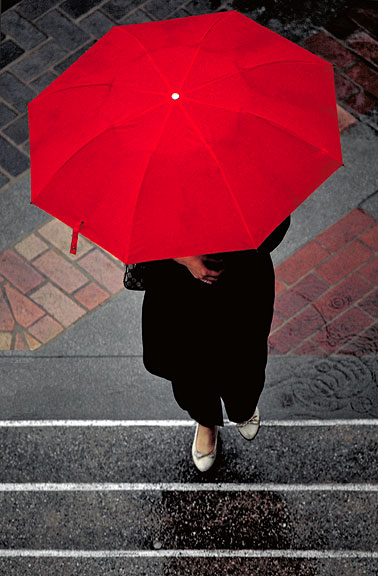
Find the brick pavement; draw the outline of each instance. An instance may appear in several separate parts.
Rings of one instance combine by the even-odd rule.
[[[314,354],[318,356],[343,353],[362,355],[376,352],[378,339],[378,293],[376,280],[378,276],[378,225],[376,220],[357,207],[339,221],[310,241],[276,267],[276,293],[275,312],[269,341],[271,354],[290,355]],[[71,229],[57,220],[52,219],[0,254],[0,350],[33,350],[41,347],[123,290],[123,264],[111,255],[80,236],[77,255],[70,254]]]
[[[295,354],[300,355],[313,354],[317,356],[336,354],[351,354],[360,355],[377,353],[378,341],[378,292],[377,288],[378,268],[378,222],[359,208],[356,208],[304,246],[276,267],[277,294],[275,304],[275,314],[269,342],[271,354]]]
[[[52,219],[0,254],[0,350],[35,350],[55,337],[123,288],[123,264],[111,255],[80,236],[78,246],[78,252],[75,256],[69,253],[72,230],[62,222]]]

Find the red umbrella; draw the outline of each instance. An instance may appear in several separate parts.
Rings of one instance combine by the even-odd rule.
[[[234,10],[132,25],[115,26],[29,104],[32,203],[74,228],[71,252],[75,253],[78,232],[126,263],[255,248],[325,180],[343,164],[342,160],[335,94],[333,65]]]

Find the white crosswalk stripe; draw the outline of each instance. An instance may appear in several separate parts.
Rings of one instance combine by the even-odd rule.
[[[55,492],[88,491],[102,492],[117,491],[182,491],[186,492],[207,491],[224,491],[247,492],[251,491],[286,492],[306,492],[311,491],[330,492],[378,492],[378,484],[358,484],[332,483],[306,484],[260,483],[256,484],[248,483],[181,483],[174,482],[170,483],[40,483],[34,482],[32,483],[0,483],[0,492]]]
[[[194,427],[196,423],[192,420],[91,420],[67,420],[63,419],[57,420],[49,420],[0,420],[0,427],[102,427],[134,427],[145,426],[168,427]],[[261,420],[261,426],[288,427],[300,427],[311,426],[316,427],[320,426],[324,427],[329,426],[378,426],[378,419],[327,419],[323,420],[313,419],[303,419],[301,420]],[[225,426],[235,426],[234,422],[224,419]]]
[[[168,557],[175,558],[179,557],[202,558],[302,558],[310,559],[313,558],[365,558],[378,559],[378,552],[359,550],[354,551],[346,550],[292,550],[288,549],[256,550],[249,549],[231,550],[196,550],[187,549],[183,550],[133,550],[39,550],[13,549],[11,550],[0,550],[0,557],[30,557],[75,558],[121,558],[134,557],[157,558]]]

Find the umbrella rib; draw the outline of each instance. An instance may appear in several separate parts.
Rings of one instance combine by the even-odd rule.
[[[221,21],[227,16],[227,12],[223,14],[213,23],[212,23],[199,42],[196,50],[194,54],[191,62],[188,67],[186,72],[182,80],[181,85],[179,89],[179,93],[182,89],[182,87],[190,71],[193,67],[195,61],[198,55],[200,49],[205,39],[213,28]]]
[[[200,131],[198,127],[192,119],[188,113],[184,106],[181,107],[190,122],[198,134],[200,138],[208,149],[215,162],[216,163],[224,181],[233,201],[242,222],[246,230],[248,235],[251,239],[254,244],[256,244],[255,239],[248,225],[235,195],[233,192],[220,163],[214,151],[210,145],[203,136]]]
[[[114,124],[111,125],[106,128],[98,133],[89,140],[84,144],[77,150],[66,160],[61,165],[54,173],[39,193],[43,192],[49,184],[54,177],[63,169],[65,165],[69,162],[82,150],[97,138],[106,132],[116,127],[116,123],[126,118],[128,118],[127,114],[117,119]],[[152,106],[149,108],[144,110],[139,114],[130,117],[131,120],[134,120],[156,108],[166,103],[162,102],[157,105]]]
[[[173,108],[172,106],[169,106],[168,112],[163,122],[162,123],[162,127],[158,137],[154,148],[149,157],[143,172],[143,175],[141,183],[138,189],[138,193],[136,197],[132,211],[132,216],[130,220],[131,222],[127,250],[127,254],[124,255],[124,262],[127,262],[130,252],[131,241],[132,235],[132,225],[141,193],[145,180],[147,172],[151,164],[152,158],[155,154],[169,118],[172,112]]]
[[[219,109],[232,111],[241,114],[249,114],[261,119],[266,122],[288,134],[295,137],[299,139],[303,142],[319,151],[321,150],[327,153],[330,158],[331,158],[341,165],[343,164],[338,160],[337,160],[330,155],[328,150],[324,148],[319,148],[293,131],[283,126],[282,125],[254,112],[247,110],[243,110],[231,108],[223,106],[219,106],[215,104],[209,102],[197,100],[192,98],[187,98],[187,100],[194,102],[198,104],[202,104],[207,106],[214,107]]]
[[[64,91],[78,88],[98,86],[108,86],[112,84],[108,82],[103,82],[105,83],[98,83],[82,84],[63,87],[54,89],[54,88],[49,89],[52,84],[49,85],[46,89],[41,92],[39,96],[50,96],[53,94]]]
[[[168,82],[165,76],[164,76],[154,60],[147,49],[138,37],[125,27],[121,28],[125,31],[132,37],[141,45],[149,59],[150,59],[153,65],[165,83],[168,88],[170,91],[170,87]]]
[[[241,72],[246,71],[250,71],[255,69],[261,67],[273,64],[282,63],[299,63],[299,62],[317,65],[327,65],[333,68],[333,64],[326,62],[319,59],[321,61],[313,61],[305,60],[299,59],[301,60],[277,60],[264,62],[259,64],[248,67],[243,67],[236,71],[237,72],[232,72],[220,77],[201,84],[192,88],[188,90],[185,90],[185,94],[188,94],[194,91],[202,88],[212,84],[219,81],[229,78],[236,75],[240,75]]]
[[[40,96],[44,95],[46,96],[50,96],[53,94],[60,92],[74,89],[78,88],[100,86],[126,86],[129,88],[134,89],[142,93],[155,94],[165,95],[167,93],[162,91],[144,90],[138,86],[134,85],[124,82],[120,82],[116,81],[116,82],[95,83],[87,84],[81,84],[64,87],[49,91],[44,94],[45,91],[41,92]]]

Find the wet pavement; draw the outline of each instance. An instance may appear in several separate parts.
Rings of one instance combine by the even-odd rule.
[[[371,576],[378,574],[377,519],[378,361],[378,223],[378,96],[377,3],[372,1],[336,2],[164,1],[32,1],[10,2],[1,17],[0,180],[0,423],[0,574],[13,575],[184,575]],[[270,336],[266,385],[259,404],[263,423],[254,442],[246,442],[227,418],[219,434],[219,452],[214,467],[205,475],[196,470],[190,455],[195,423],[174,402],[169,382],[151,375],[143,368],[140,323],[142,294],[123,290],[123,264],[80,236],[77,256],[69,253],[71,230],[31,204],[27,103],[114,25],[151,21],[235,9],[334,64],[336,94],[344,165],[295,211],[285,240],[272,255],[276,271],[276,297],[274,319]]]
[[[146,576],[150,574],[159,574],[165,576],[174,576],[178,574],[182,576],[210,576],[214,574],[225,574],[229,576],[250,575],[262,576],[268,574],[272,576],[315,576],[319,574],[327,574],[327,576],[362,576],[373,573],[369,571],[369,561],[351,558],[343,559],[289,559],[243,558],[239,557],[223,558],[172,558],[152,559],[140,558],[136,559],[125,558],[95,559],[90,558],[53,560],[49,558],[39,559],[34,558],[9,560],[5,563],[0,561],[0,569],[4,568],[10,576],[15,576],[21,574],[28,576],[53,572],[58,576],[69,574],[73,576],[89,576],[93,574],[105,574],[111,576],[127,576],[131,574],[138,576]]]
[[[296,492],[240,491],[183,491],[173,490],[151,491],[124,490],[107,492],[82,491],[54,492],[47,491],[31,492],[24,491],[2,494],[2,520],[8,527],[6,536],[1,538],[0,547],[10,549],[22,549],[25,545],[34,550],[46,549],[133,550],[147,551],[152,549],[175,550],[327,550],[371,550],[377,542],[377,493],[339,492],[302,492],[299,488]]]
[[[376,459],[376,428],[374,422],[367,420],[351,423],[304,422],[267,420],[252,443],[246,442],[233,425],[228,424],[219,431],[219,456],[216,463],[205,475],[199,472],[188,457],[187,450],[194,433],[194,424],[189,420],[185,426],[172,425],[168,426],[146,425],[94,427],[88,426],[60,427],[35,425],[31,427],[0,427],[2,455],[1,483],[92,483],[96,484],[139,483],[153,485],[180,484],[183,489],[194,483],[221,483],[234,490],[243,489],[239,484],[248,483],[259,489],[259,484],[266,485],[266,489],[289,489],[291,485],[334,485],[344,488],[351,484],[374,484],[378,474],[378,463]],[[170,455],[172,466],[167,466],[164,457],[166,450]]]

